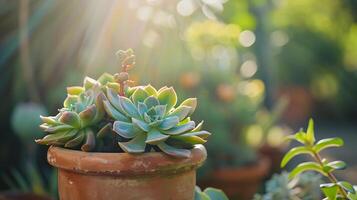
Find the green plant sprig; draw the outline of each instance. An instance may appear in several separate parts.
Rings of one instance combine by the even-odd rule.
[[[341,138],[329,138],[316,141],[315,137],[314,128],[314,123],[311,118],[306,132],[301,130],[294,135],[288,137],[288,139],[296,140],[298,142],[302,144],[302,146],[295,147],[288,151],[284,157],[281,163],[281,167],[285,167],[288,162],[295,157],[299,155],[306,154],[310,155],[315,161],[309,162],[305,162],[301,163],[294,168],[289,174],[289,178],[293,178],[305,171],[316,171],[329,179],[332,183],[321,184],[320,187],[328,200],[346,199],[353,200],[357,200],[357,195],[355,190],[353,186],[349,183],[345,181],[338,181],[333,172],[336,170],[342,170],[346,168],[346,163],[342,161],[336,161],[328,162],[327,159],[321,157],[320,152],[328,148],[335,147],[339,147],[343,146],[344,142]]]

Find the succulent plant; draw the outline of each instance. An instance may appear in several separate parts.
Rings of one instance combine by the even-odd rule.
[[[202,144],[206,142],[206,138],[211,134],[209,132],[201,130],[202,122],[197,125],[190,118],[197,105],[197,100],[194,98],[185,99],[179,106],[175,107],[177,103],[177,96],[175,90],[171,87],[164,87],[158,90],[150,85],[132,88],[128,92],[128,97],[118,95],[113,89],[107,87],[107,100],[103,101],[104,107],[106,111],[115,121],[113,124],[113,129],[120,137],[119,145],[125,152],[132,153],[141,153],[153,150],[158,150],[170,155],[178,157],[188,157],[190,154],[189,148],[196,144]]]
[[[80,146],[83,151],[92,151],[96,145],[96,136],[99,137],[105,132],[111,130],[111,125],[102,121],[105,115],[105,111],[102,103],[105,98],[104,92],[108,87],[112,90],[118,91],[120,87],[118,83],[115,82],[114,76],[105,73],[97,80],[87,77],[84,80],[83,87],[77,86],[67,88],[67,98],[65,99],[63,107],[56,116],[41,117],[43,124],[39,126],[46,132],[49,133],[44,138],[36,140],[36,143],[48,145],[59,145],[68,148],[77,148]]]

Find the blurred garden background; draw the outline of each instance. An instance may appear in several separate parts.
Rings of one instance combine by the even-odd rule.
[[[130,77],[138,84],[151,84],[157,87],[173,85],[182,98],[197,97],[199,101],[198,110],[193,117],[205,120],[205,128],[213,133],[207,147],[209,156],[207,162],[199,171],[199,185],[215,184],[215,180],[207,180],[215,171],[230,168],[252,167],[265,158],[269,159],[273,166],[268,174],[264,175],[259,183],[263,183],[274,172],[279,171],[279,160],[288,145],[283,142],[284,136],[293,133],[306,126],[310,116],[315,119],[316,132],[319,138],[337,136],[341,137],[346,141],[345,148],[332,153],[326,152],[328,157],[336,157],[349,163],[348,171],[339,175],[357,185],[357,105],[357,0],[351,0],[214,0],[113,0],[101,1],[89,0],[67,1],[43,0],[0,0],[0,94],[2,99],[0,106],[1,131],[0,148],[0,191],[14,190],[31,191],[40,194],[56,194],[55,174],[46,162],[46,147],[38,147],[33,140],[43,135],[38,127],[40,123],[39,115],[55,114],[65,98],[66,85],[80,85],[86,75],[97,79],[103,72],[119,72],[119,63],[114,53],[119,49],[133,48],[136,55],[136,66]]]

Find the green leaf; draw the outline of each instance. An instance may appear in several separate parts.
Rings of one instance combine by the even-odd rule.
[[[149,132],[150,130],[150,126],[145,122],[138,119],[132,118],[132,121],[133,125],[139,128],[145,132]]]
[[[342,170],[346,168],[346,163],[342,161],[335,161],[331,162],[327,164],[324,166],[324,170],[326,173],[330,172],[334,170]]]
[[[201,131],[204,121],[201,121],[192,131],[192,132],[196,132]]]
[[[323,139],[317,142],[315,146],[313,148],[317,153],[327,148],[334,147],[340,147],[344,145],[344,141],[340,138],[326,138],[328,139]]]
[[[73,129],[73,127],[69,125],[56,125],[58,126],[49,127],[43,131],[50,133],[55,133],[60,132],[67,131],[71,129]]]
[[[65,143],[64,147],[69,148],[74,148],[80,145],[80,143],[81,145],[85,137],[84,133],[81,131],[79,131],[77,135],[77,136]]]
[[[98,83],[96,80],[89,77],[85,77],[84,80],[83,87],[84,85],[85,90],[87,90],[91,88],[96,84]]]
[[[198,131],[194,132],[190,132],[183,135],[188,136],[197,136],[203,139],[207,139],[211,134],[210,132],[206,131]]]
[[[291,171],[289,175],[289,179],[291,179],[302,173],[306,171],[316,171],[320,173],[325,176],[326,176],[326,173],[322,170],[320,165],[318,163],[312,162],[305,162],[300,164]]]
[[[132,123],[130,123],[119,121],[115,121],[113,125],[113,131],[114,131],[121,136],[128,139],[134,138],[140,131],[134,127]]]
[[[112,133],[112,124],[110,123],[108,123],[100,129],[97,133],[96,137],[100,139],[104,138],[107,135],[111,135]]]
[[[187,158],[191,155],[191,151],[184,149],[179,149],[168,145],[163,142],[163,143],[158,144],[157,146],[165,153],[172,156],[178,157]]]
[[[348,192],[348,196],[349,200],[357,200],[357,194],[349,193]],[[356,191],[357,190],[356,186],[354,186],[354,190]]]
[[[154,109],[156,113],[156,116],[160,118],[158,119],[162,119],[164,116],[166,112],[166,105],[157,105],[159,106],[155,106]]]
[[[309,144],[313,145],[315,142],[314,125],[314,123],[313,119],[310,119],[309,122],[306,134],[306,139],[308,143],[309,141]]]
[[[81,146],[81,150],[87,152],[88,152],[92,151],[95,147],[96,143],[95,138],[95,136],[92,130],[88,128],[87,129],[83,129],[85,137],[85,141],[83,145]]]
[[[55,117],[48,117],[42,116],[40,115],[41,120],[45,123],[49,125],[56,125],[61,124],[57,121],[56,121]]]
[[[118,111],[111,105],[109,101],[105,100],[103,102],[104,108],[106,112],[109,116],[115,120],[123,121],[128,122],[129,122],[128,116],[127,118],[124,114],[123,114]]]
[[[62,113],[60,119],[59,117],[59,121],[63,123],[71,126],[76,128],[80,128],[81,126],[80,118],[78,114],[74,112],[70,111],[67,111]]]
[[[338,190],[338,186],[333,183],[329,183],[327,184],[321,184],[320,187],[323,192],[328,199],[329,200],[336,200],[337,198]]]
[[[144,89],[150,96],[156,96],[157,95],[157,91],[153,86],[149,84],[150,85],[145,86]]]
[[[34,140],[39,144],[43,144],[47,145],[56,144],[62,145],[66,142],[71,139],[76,135],[77,131],[78,130],[72,130],[70,131],[60,132],[52,134],[47,135],[43,138],[38,140]]]
[[[146,138],[146,134],[142,133],[138,133],[133,139],[128,142],[120,142],[118,143],[119,145],[125,152],[130,153],[143,153],[145,150],[146,144],[145,142]]]
[[[228,198],[223,191],[218,189],[209,187],[204,190],[204,193],[208,195],[209,196],[211,200],[228,200]]]
[[[63,104],[64,107],[66,108],[70,108],[74,106],[74,104],[78,102],[78,96],[74,95],[68,95]]]
[[[180,106],[186,106],[190,107],[190,113],[189,111],[188,116],[191,116],[194,112],[197,106],[197,98],[190,98],[186,99],[186,100],[182,102]]]
[[[73,86],[71,87],[67,87],[67,93],[71,95],[78,95],[83,92],[84,92],[84,88],[79,86]]]
[[[179,117],[179,121],[181,121],[185,119],[187,117],[188,117],[189,114],[191,110],[191,107],[185,106],[180,106],[178,107],[167,116],[175,116]]]
[[[149,96],[151,97],[147,97],[144,101],[144,102],[148,109],[149,109],[160,104],[159,100],[153,96]]]
[[[125,112],[126,113],[131,117],[136,118],[140,118],[140,116],[137,110],[135,105],[131,102],[131,100],[125,97],[121,96],[119,96],[120,102],[120,104]]]
[[[178,124],[179,122],[179,118],[176,116],[171,116],[173,117],[169,117],[165,118],[159,126],[159,128],[163,130],[167,130],[172,128]]]
[[[108,73],[103,73],[98,79],[97,81],[102,85],[104,85],[108,83],[109,82],[113,82],[115,81],[113,75],[112,75]]]
[[[81,120],[82,124],[81,126],[84,127],[90,124],[91,124],[91,123],[94,119],[96,115],[97,110],[95,105],[92,105],[86,108],[86,109],[79,113],[79,116]]]
[[[167,105],[167,111],[169,111],[176,105],[177,101],[177,96],[175,90],[171,87],[166,89],[161,90],[158,94],[158,99],[161,105]]]
[[[185,124],[174,127],[168,130],[166,130],[163,132],[164,134],[173,135],[179,135],[187,132],[191,130],[195,127],[195,123],[192,121],[189,122]]]
[[[296,147],[291,149],[290,151],[286,153],[281,162],[281,166],[282,168],[285,167],[288,162],[293,158],[298,155],[305,154],[312,154],[311,150],[304,146],[299,146],[301,147]]]
[[[177,140],[179,140],[188,144],[194,145],[197,144],[202,144],[206,143],[206,140],[203,139],[197,136],[184,135],[181,135],[177,136],[173,136],[170,138]]]
[[[138,88],[133,94],[131,97],[135,105],[136,104],[137,106],[138,102],[144,102],[144,101],[149,95],[144,89],[140,88]]]
[[[164,141],[168,138],[170,137],[167,135],[162,134],[161,132],[155,129],[152,129],[152,130],[148,132],[147,138],[145,142],[148,144],[155,145],[156,145]]]
[[[120,101],[118,93],[116,93],[113,89],[109,88],[107,88],[107,97],[110,102],[119,112],[124,113],[125,113],[123,108],[122,107],[120,103]]]
[[[141,117],[144,117],[144,115],[147,111],[148,109],[146,105],[146,104],[139,102],[138,105],[138,111]]]
[[[356,192],[353,186],[349,183],[345,181],[341,181],[337,183],[337,184],[350,193],[355,194],[356,194]]]

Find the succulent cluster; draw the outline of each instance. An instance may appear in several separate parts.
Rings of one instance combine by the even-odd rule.
[[[194,111],[198,101],[194,98],[185,99],[178,107],[174,107],[177,103],[177,95],[173,88],[164,87],[158,90],[148,84],[147,86],[133,88],[132,94],[129,98],[117,95],[111,88],[107,90],[108,101],[104,101],[104,107],[108,114],[116,120],[113,125],[113,130],[121,136],[124,140],[119,142],[120,147],[126,152],[133,153],[141,153],[152,149],[158,148],[162,151],[170,155],[181,157],[186,157],[190,155],[190,151],[184,149],[192,147],[195,144],[202,144],[206,142],[206,138],[211,134],[209,132],[201,130],[202,122],[196,126],[195,122],[190,120],[190,116]]]
[[[328,148],[335,147],[339,147],[343,146],[344,142],[341,138],[329,138],[316,141],[315,137],[313,120],[311,118],[306,132],[302,131],[302,130],[289,138],[292,139],[302,144],[301,146],[295,147],[290,150],[284,157],[281,163],[281,166],[284,167],[290,160],[299,155],[306,154],[310,155],[315,161],[301,163],[294,168],[289,174],[289,178],[293,178],[306,171],[315,171],[319,173],[329,179],[330,183],[323,184],[319,185],[322,191],[328,200],[337,200],[341,199],[346,200],[357,200],[357,196],[356,187],[345,181],[338,181],[333,172],[337,170],[342,170],[346,168],[346,163],[342,161],[329,161],[326,159],[321,157],[320,152]]]
[[[44,123],[40,126],[44,131],[48,133],[44,138],[36,140],[37,144],[58,145],[68,148],[76,149],[80,147],[82,151],[89,151],[100,150],[96,144],[98,140],[102,145],[104,140],[109,135],[112,141],[111,144],[118,142],[117,149],[130,153],[140,153],[152,151],[161,151],[173,156],[180,157],[187,157],[191,154],[188,149],[192,148],[194,144],[204,144],[210,133],[206,131],[202,131],[202,122],[197,125],[190,118],[197,105],[197,100],[194,98],[187,99],[177,106],[177,95],[173,88],[164,87],[158,90],[150,85],[145,86],[129,87],[126,84],[130,81],[127,71],[135,62],[135,57],[131,49],[126,51],[119,51],[117,54],[122,64],[122,72],[114,75],[104,74],[97,80],[87,77],[85,79],[82,87],[71,87],[67,88],[68,95],[64,103],[64,107],[59,110],[59,114],[55,116],[45,117],[41,117]]]
[[[106,98],[104,93],[107,88],[111,88],[113,90],[119,90],[119,84],[115,82],[113,76],[105,73],[97,80],[87,77],[84,80],[83,87],[77,86],[67,88],[67,97],[64,102],[63,108],[59,109],[59,113],[55,116],[44,117],[40,116],[43,122],[40,126],[48,135],[41,139],[36,140],[36,143],[50,145],[59,145],[68,148],[75,148],[79,147],[84,151],[93,151],[96,145],[96,136],[101,135],[103,132],[108,131],[109,125],[103,123],[105,112],[103,105],[103,100]]]

